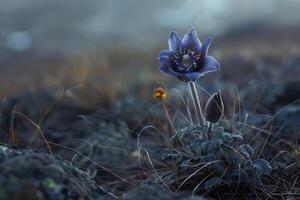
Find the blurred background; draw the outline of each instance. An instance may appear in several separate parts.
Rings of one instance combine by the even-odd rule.
[[[167,49],[167,40],[170,31],[177,31],[181,36],[193,26],[197,29],[199,38],[204,41],[207,36],[213,36],[215,40],[212,44],[210,53],[220,60],[223,66],[221,76],[226,79],[230,76],[233,82],[239,83],[241,67],[245,71],[245,75],[258,66],[279,66],[283,63],[289,67],[298,66],[300,58],[300,45],[299,41],[300,25],[300,0],[254,0],[250,1],[230,0],[155,0],[148,1],[130,0],[42,0],[0,0],[0,95],[5,96],[27,89],[48,87],[69,88],[92,80],[105,87],[113,82],[119,90],[123,90],[124,82],[135,80],[152,81],[167,80],[158,70],[157,55],[160,50]]]

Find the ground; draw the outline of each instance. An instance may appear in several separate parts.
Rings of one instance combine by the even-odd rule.
[[[144,66],[128,66],[131,61],[142,57],[138,53],[126,52],[123,56],[129,59],[124,68],[118,67],[124,58],[106,65],[116,65],[111,67],[88,67],[80,61],[74,59],[78,66],[71,66],[54,57],[52,63],[58,66],[46,72],[28,67],[28,71],[24,70],[23,76],[14,74],[10,69],[4,69],[0,76],[3,81],[7,76],[7,83],[2,84],[1,126],[0,167],[2,172],[0,178],[0,199],[6,200],[99,199],[120,199],[133,200],[162,199],[195,200],[217,198],[216,194],[196,193],[193,197],[189,186],[176,190],[172,185],[168,185],[160,179],[172,172],[171,167],[162,161],[161,154],[167,146],[168,137],[172,132],[161,102],[153,97],[153,89],[162,83],[167,87],[169,96],[167,106],[169,114],[174,117],[173,126],[178,130],[190,124],[180,113],[187,117],[186,107],[179,98],[187,95],[185,84],[159,74],[156,61],[157,51],[148,54],[141,59],[154,58]],[[222,68],[219,72],[203,78],[197,84],[211,93],[221,89],[224,99],[226,119],[249,125],[249,133],[246,139],[253,147],[257,147],[260,156],[270,161],[277,155],[279,160],[273,163],[272,177],[280,179],[285,178],[284,184],[278,180],[278,186],[282,188],[282,192],[272,187],[267,193],[268,198],[293,198],[299,194],[298,172],[299,160],[298,142],[299,138],[299,90],[300,86],[299,71],[300,62],[297,30],[283,33],[264,29],[250,33],[239,32],[216,39],[212,51],[220,61]],[[254,199],[253,195],[233,194],[232,199]],[[202,102],[206,101],[208,96],[201,92]],[[264,182],[264,186],[272,185],[267,177]],[[260,141],[267,141],[262,150]],[[287,170],[279,174],[282,165]],[[281,156],[280,152],[287,152],[286,156]],[[29,76],[41,77],[32,80]],[[15,67],[21,67],[16,61]],[[7,86],[13,82],[13,87]],[[30,66],[31,61],[25,65]]]

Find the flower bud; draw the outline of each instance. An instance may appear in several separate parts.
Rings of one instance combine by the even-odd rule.
[[[208,100],[205,107],[205,117],[207,121],[211,123],[215,123],[219,122],[224,112],[224,106],[222,98],[221,93],[219,90],[218,92],[214,93]]]

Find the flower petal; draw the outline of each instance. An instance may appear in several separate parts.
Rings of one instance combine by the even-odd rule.
[[[176,77],[180,79],[181,81],[182,79],[183,78],[185,74],[184,73],[180,73],[176,72],[170,68],[164,65],[161,65],[159,69],[160,71],[161,72],[167,75]]]
[[[197,72],[188,72],[190,73],[186,73],[185,76],[186,81],[191,81],[195,82],[198,78],[204,75],[204,74]]]
[[[195,28],[192,28],[191,31],[185,34],[182,40],[183,47],[188,50],[189,48],[189,50],[193,50],[197,52],[199,52],[201,49],[201,43],[197,36]]]
[[[161,72],[167,75],[171,76],[175,76],[178,74],[174,73],[173,69],[171,72],[170,69],[168,66],[162,65],[159,67],[160,72]]]
[[[202,46],[201,49],[201,55],[203,56],[207,56],[207,53],[209,48],[212,41],[212,39],[210,36],[209,39],[208,37]]]
[[[166,50],[164,50],[159,53],[158,60],[161,65],[165,65],[170,66],[171,60],[174,53],[170,51]]]
[[[169,38],[168,42],[169,48],[169,50],[175,53],[179,53],[182,47],[182,42],[180,38],[176,32],[171,32]]]
[[[215,72],[215,71],[219,70],[220,66],[218,62],[211,56],[206,56],[203,61],[203,68],[201,69],[201,73],[204,74],[211,72]]]

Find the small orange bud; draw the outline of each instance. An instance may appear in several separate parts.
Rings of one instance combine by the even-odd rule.
[[[164,88],[160,87],[156,87],[158,88],[155,88],[154,93],[154,98],[157,99],[162,100],[162,101],[166,99],[167,97],[167,92]]]

